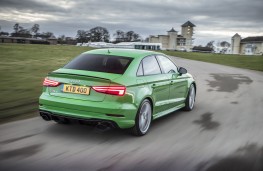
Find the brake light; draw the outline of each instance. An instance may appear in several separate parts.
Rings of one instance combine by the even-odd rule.
[[[61,82],[53,81],[55,80],[50,80],[46,77],[43,83],[43,86],[52,87],[56,87],[61,84],[59,83]]]
[[[126,91],[126,87],[124,86],[94,86],[91,88],[97,92],[107,94],[113,95],[122,96],[124,95]]]

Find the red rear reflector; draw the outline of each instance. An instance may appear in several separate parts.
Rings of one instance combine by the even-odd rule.
[[[53,81],[55,80],[50,80],[47,78],[46,77],[43,83],[43,86],[51,87],[55,87],[61,84],[59,83],[61,82]]]
[[[113,95],[122,96],[124,95],[126,91],[126,87],[124,86],[94,86],[91,88],[97,92],[107,94]]]

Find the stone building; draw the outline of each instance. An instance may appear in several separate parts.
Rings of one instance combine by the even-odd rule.
[[[231,44],[232,54],[252,55],[263,55],[263,36],[249,37],[247,37],[243,39],[241,37],[237,32],[232,38],[231,40],[232,42]]]
[[[155,36],[151,35],[149,38],[149,42],[152,43],[160,43],[162,44],[162,48],[168,50],[174,50],[191,51],[193,47],[193,41],[194,27],[196,27],[194,24],[189,21],[188,21],[182,25],[181,26],[181,33],[179,36],[178,31],[176,31],[173,27],[171,30],[167,31],[169,33],[166,35],[159,35]]]

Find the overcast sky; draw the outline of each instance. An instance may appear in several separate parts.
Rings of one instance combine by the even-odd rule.
[[[52,31],[57,36],[64,34],[67,36],[75,37],[78,29],[88,30],[96,26],[101,26],[105,27],[110,31],[111,35],[118,29],[125,31],[133,30],[145,38],[150,35],[164,34],[173,27],[180,33],[182,24],[189,20],[196,25],[194,37],[195,39],[194,44],[197,45],[201,44],[204,45],[210,40],[221,41],[223,40],[230,41],[232,36],[238,32],[242,37],[253,36],[263,36],[263,0],[148,0],[76,0],[0,0],[0,24],[2,31],[13,32],[13,25],[17,22],[25,28],[29,28],[35,23],[40,24],[40,32]]]

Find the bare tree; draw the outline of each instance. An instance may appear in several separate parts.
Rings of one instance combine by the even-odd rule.
[[[54,36],[55,35],[51,32],[43,32],[40,34],[36,34],[36,37],[39,37],[43,39],[47,39]]]
[[[90,38],[92,42],[109,42],[110,35],[109,34],[108,30],[106,28],[98,26],[99,27],[95,27],[89,30],[90,31],[86,34],[90,35]]]
[[[141,36],[133,31],[129,31],[127,32],[126,33],[127,41],[130,41],[128,42],[133,41],[138,41],[138,40],[140,37]]]
[[[230,47],[230,43],[226,41],[222,41],[221,43],[220,41],[220,46],[223,47],[228,47],[226,48]]]
[[[87,42],[88,41],[87,32],[83,30],[79,30],[78,29],[77,34],[76,38],[77,36],[77,41],[80,43]]]
[[[211,41],[207,43],[206,47],[213,48],[214,47],[213,43],[214,45],[214,41]]]
[[[115,36],[115,41],[116,43],[120,42],[124,42],[127,41],[126,33],[125,32],[121,30],[117,30],[116,33],[113,34],[114,38]]]
[[[19,28],[20,28],[19,23],[16,23],[13,27],[13,28],[16,34],[17,32],[18,34]]]
[[[58,38],[58,43],[61,44],[65,44],[66,42],[65,35],[60,35]]]
[[[40,29],[39,26],[40,28],[39,24],[34,24],[31,29],[31,32],[34,33],[34,37],[36,37],[37,34]]]

